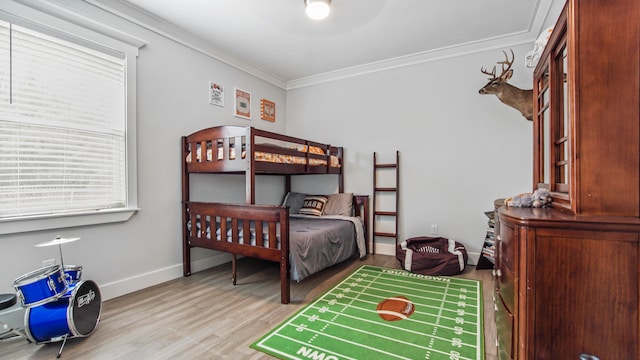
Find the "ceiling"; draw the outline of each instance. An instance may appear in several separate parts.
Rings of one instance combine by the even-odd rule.
[[[216,49],[286,83],[307,78],[321,76],[358,67],[392,61],[400,61],[425,54],[518,36],[531,42],[535,40],[554,0],[333,0],[331,12],[328,18],[319,21],[306,18],[303,0],[125,0],[130,4],[163,22],[167,22],[205,41]]]

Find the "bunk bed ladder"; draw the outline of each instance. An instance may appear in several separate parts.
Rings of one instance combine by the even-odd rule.
[[[395,244],[397,249],[398,239],[399,207],[399,189],[400,185],[399,178],[400,167],[399,160],[399,151],[396,151],[396,156],[395,163],[378,163],[377,154],[373,152],[373,201],[372,205],[373,211],[373,235],[372,254],[375,254],[376,237],[391,238],[395,239]],[[380,176],[383,172],[387,172],[387,175],[395,175],[395,182],[392,187],[386,186],[381,186]],[[392,204],[386,203],[381,206],[378,202],[384,194],[395,196],[395,204],[392,209]],[[394,223],[394,231],[380,231],[380,222],[384,219]],[[381,207],[386,207],[386,210],[378,209]],[[394,172],[394,174],[388,174],[388,172]]]

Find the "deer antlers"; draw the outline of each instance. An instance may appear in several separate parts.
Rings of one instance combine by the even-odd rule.
[[[511,69],[513,62],[515,57],[512,48],[510,51],[512,56],[510,61],[507,53],[503,50],[505,56],[505,60],[496,63],[502,65],[502,72],[500,76],[496,76],[496,66],[493,67],[492,72],[489,72],[484,69],[484,67],[481,68],[481,72],[492,77],[489,78],[490,81],[501,79],[506,81],[510,75],[507,75]]]
[[[486,85],[479,90],[479,94],[492,94],[497,96],[500,101],[520,111],[527,120],[533,120],[533,91],[520,89],[507,83],[513,74],[513,70],[511,68],[515,58],[513,50],[510,49],[512,55],[510,60],[507,53],[503,50],[505,57],[505,61],[499,61],[495,64],[500,64],[502,68],[502,73],[496,77],[496,66],[494,66],[491,72],[481,68],[482,73],[490,76],[489,81]]]

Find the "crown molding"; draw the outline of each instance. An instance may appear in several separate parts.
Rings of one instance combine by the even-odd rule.
[[[493,50],[505,47],[534,43],[549,17],[554,0],[538,0],[525,31],[495,37],[422,52],[356,66],[316,75],[287,81],[286,91],[353,77],[410,66],[487,51]]]
[[[100,9],[116,16],[156,34],[176,42],[191,49],[253,76],[282,89],[286,87],[286,82],[281,78],[258,68],[242,60],[232,56],[218,49],[210,43],[193,34],[186,31],[128,3],[117,0],[82,0]]]
[[[37,22],[42,20],[42,16],[48,16],[56,19],[65,21],[78,27],[90,30],[138,48],[138,49],[148,44],[148,41],[130,34],[120,29],[118,25],[113,23],[112,19],[105,17],[105,13],[97,10],[96,8],[82,1],[72,2],[57,0],[14,0],[6,4],[8,11],[15,11],[16,13],[25,14],[33,21]]]
[[[510,34],[480,40],[379,61],[296,79],[286,80],[252,65],[241,59],[232,56],[220,50],[210,43],[131,4],[118,0],[86,0],[72,3],[62,0],[15,0],[31,7],[42,9],[49,8],[49,13],[56,12],[59,16],[76,11],[83,14],[83,22],[104,27],[107,22],[104,18],[105,12],[157,34],[269,83],[286,91],[373,73],[477,53],[509,46],[515,46],[535,42],[554,9],[554,0],[537,0],[526,30]],[[121,31],[117,31],[124,37],[128,34]],[[149,42],[137,39],[143,45]],[[134,36],[129,35],[131,41],[136,41]],[[555,0],[555,4],[562,1]],[[112,30],[117,28],[111,25]]]

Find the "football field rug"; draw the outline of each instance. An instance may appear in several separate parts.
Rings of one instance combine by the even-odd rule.
[[[280,359],[302,359],[331,360],[346,359],[369,360],[387,359],[436,360],[484,359],[481,286],[480,281],[457,278],[422,275],[400,270],[364,265],[315,301],[305,307],[250,346]]]

